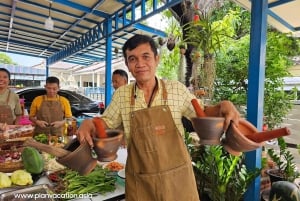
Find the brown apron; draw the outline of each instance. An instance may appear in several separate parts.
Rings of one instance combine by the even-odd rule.
[[[163,94],[164,104],[144,109],[131,112],[131,134],[130,141],[128,145],[128,156],[126,164],[126,180],[125,191],[126,201],[199,201],[199,198],[191,162],[191,158],[183,139],[178,130],[174,122],[169,108],[166,104],[167,96],[166,90],[163,81],[161,81],[163,90]],[[134,98],[132,100],[134,106]]]
[[[57,121],[62,121],[64,118],[64,113],[63,108],[58,95],[58,97],[56,101],[52,100],[48,101],[46,96],[43,96],[43,100],[39,109],[37,112],[37,118],[38,120],[42,120],[48,122],[49,125],[54,122]],[[49,134],[58,136],[62,136],[63,134],[63,126],[59,128],[55,128],[51,126],[45,127],[47,128],[42,128],[36,125],[34,133],[35,135],[43,133],[45,134]]]
[[[11,108],[8,103],[9,103],[9,100],[11,91],[9,90],[7,98],[6,103],[4,103],[0,104],[0,123],[7,123],[9,125],[13,125],[14,123],[14,119],[12,114],[13,110]]]

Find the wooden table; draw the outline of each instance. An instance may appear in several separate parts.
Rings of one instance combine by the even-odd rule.
[[[91,198],[77,199],[73,199],[73,201],[119,201],[125,198],[125,186],[124,182],[120,182],[120,181],[121,180],[117,179],[115,191],[107,193],[102,195],[98,195]],[[127,150],[123,148],[120,148],[117,153],[118,155],[117,159],[115,160],[117,161],[124,164],[126,163],[127,155]],[[42,177],[34,184],[37,185],[43,184],[47,184],[51,185],[51,184],[46,176]],[[1,195],[1,194],[9,191],[16,190],[16,189],[9,188],[7,189],[0,189],[0,197]],[[99,162],[99,164],[106,164],[103,162]]]

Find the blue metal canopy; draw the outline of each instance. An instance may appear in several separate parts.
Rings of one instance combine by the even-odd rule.
[[[159,30],[140,23],[144,20],[164,10],[173,5],[182,2],[179,0],[169,0],[164,2],[155,0],[154,1],[142,0],[131,1],[117,0],[78,0],[74,1],[62,0],[1,0],[0,5],[0,51],[37,57],[46,58],[48,66],[58,61],[63,61],[86,66],[98,62],[106,60],[107,37],[111,37],[112,43],[109,51],[112,51],[110,60],[118,56],[117,50],[121,50],[123,43],[130,37],[137,33],[149,34],[155,38],[160,36],[166,37],[165,33]],[[54,23],[54,30],[47,30],[44,25],[46,19],[50,16]]]

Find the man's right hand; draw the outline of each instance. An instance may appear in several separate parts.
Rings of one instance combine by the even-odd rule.
[[[40,120],[36,120],[35,123],[36,125],[42,128],[45,128],[51,125],[48,124],[48,122]]]
[[[92,120],[93,119],[85,119],[81,124],[76,133],[78,139],[80,143],[83,143],[84,141],[88,142],[88,144],[92,147],[94,146],[93,142],[92,137],[95,133],[95,126]]]

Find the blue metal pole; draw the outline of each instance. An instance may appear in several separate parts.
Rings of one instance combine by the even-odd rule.
[[[112,34],[111,36],[112,30],[112,20],[107,18],[105,26],[106,30],[106,58],[105,79],[105,107],[110,103],[112,95],[112,86],[111,82],[112,68]]]
[[[46,61],[46,79],[49,75],[49,62],[47,58]]]
[[[263,119],[264,86],[265,72],[266,39],[267,25],[267,18],[268,0],[252,0],[251,9],[251,21],[250,44],[250,52],[249,61],[248,80],[247,119],[260,130],[262,129]],[[257,149],[257,150],[246,153],[246,163],[247,169],[252,170],[261,167],[261,149]],[[257,177],[252,183],[245,194],[244,199],[246,201],[260,201],[260,177]]]

